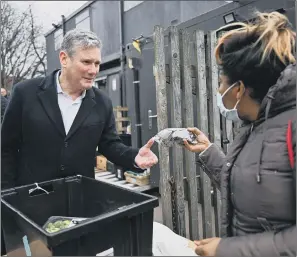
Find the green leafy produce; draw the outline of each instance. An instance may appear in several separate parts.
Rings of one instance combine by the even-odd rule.
[[[66,228],[70,225],[71,221],[72,220],[59,220],[53,223],[49,223],[46,228],[46,231],[49,233],[54,233]]]

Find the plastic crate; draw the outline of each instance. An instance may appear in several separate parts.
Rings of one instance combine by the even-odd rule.
[[[38,185],[49,192],[48,194],[38,189],[29,195],[29,190],[35,188],[37,185],[28,185],[2,191],[1,203],[2,207],[2,225],[5,243],[8,256],[27,256],[26,239],[28,240],[30,254],[41,256],[80,256],[84,255],[93,256],[113,247],[115,256],[123,255],[128,256],[152,255],[153,209],[158,206],[158,199],[154,197],[82,176],[78,175],[66,178],[43,182]],[[49,218],[54,216],[89,218],[87,220],[73,227],[53,233],[46,232],[43,228]]]
[[[150,182],[150,174],[141,174],[143,175],[138,174],[134,174],[131,172],[126,172],[124,173],[126,181],[133,184],[140,186],[144,186],[149,184]]]

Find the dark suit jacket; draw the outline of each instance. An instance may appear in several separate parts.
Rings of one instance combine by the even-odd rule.
[[[18,83],[14,88],[3,122],[1,134],[2,140],[1,180],[2,188],[6,188],[80,174],[89,177],[94,177],[94,159],[96,155],[96,147],[98,146],[99,152],[112,162],[129,169],[134,169],[134,160],[139,150],[124,145],[118,136],[116,130],[112,102],[104,93],[95,88],[88,89],[70,130],[66,136],[60,110],[58,104],[55,77],[56,71],[44,78],[37,78]]]
[[[8,102],[7,98],[1,95],[1,122],[2,122],[6,108],[8,104]]]

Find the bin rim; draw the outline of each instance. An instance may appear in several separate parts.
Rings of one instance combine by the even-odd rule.
[[[22,212],[18,210],[12,205],[6,201],[3,197],[8,196],[13,193],[17,193],[15,189],[20,188],[29,187],[35,185],[34,183],[1,191],[1,202],[14,213],[18,215],[31,225],[40,233],[41,239],[44,243],[54,246],[66,241],[64,236],[67,231],[70,236],[67,237],[67,241],[69,238],[73,239],[83,235],[92,231],[92,229],[88,230],[84,229],[83,233],[76,235],[78,233],[70,233],[77,231],[83,227],[85,228],[87,225],[89,228],[96,223],[101,221],[104,219],[105,222],[111,222],[123,213],[125,213],[125,216],[135,216],[135,209],[144,208],[144,212],[150,210],[149,206],[145,206],[148,204],[152,207],[156,207],[159,205],[157,197],[140,192],[136,192],[125,188],[102,181],[97,182],[102,183],[117,187],[124,190],[137,195],[142,195],[151,198],[138,203],[134,203],[129,205],[125,208],[118,210],[114,210],[110,212],[104,214],[89,218],[84,222],[73,227],[64,229],[60,231],[53,233],[49,233],[35,222]],[[70,179],[77,178],[82,178],[92,180],[96,180],[91,178],[78,175],[68,177],[46,181],[44,181],[37,184],[41,185],[49,182],[65,180],[66,181]]]
[[[77,235],[74,233],[69,233],[77,231],[83,227],[86,228],[86,226],[90,227],[96,223],[104,220],[104,222],[111,222],[123,213],[125,212],[125,215],[130,217],[134,216],[132,211],[137,208],[147,204],[155,205],[154,202],[158,202],[158,197],[153,197],[156,199],[149,199],[144,201],[140,203],[134,204],[123,209],[119,210],[115,210],[102,215],[93,217],[94,218],[89,218],[84,222],[70,228],[67,228],[57,232],[53,233],[49,233],[26,215],[23,212],[19,211],[5,200],[1,198],[1,202],[5,204],[10,210],[18,215],[40,232],[41,240],[45,243],[54,246],[66,241],[64,236],[67,231],[70,236],[68,235],[67,240],[76,238],[81,236],[93,230],[91,229]],[[145,208],[148,209],[150,208]]]
[[[47,242],[47,239],[43,237],[46,236],[42,234],[44,234],[44,231],[42,227],[41,227],[35,222],[22,212],[17,210],[15,207],[2,198],[1,199],[1,203],[2,203],[13,212],[18,215],[22,218],[27,222],[33,226],[34,228],[40,232],[41,232],[42,237],[41,240],[45,242]]]
[[[105,181],[100,180],[100,181],[93,178],[88,177],[77,174],[78,175],[74,175],[63,178],[57,178],[55,179],[38,182],[38,185],[41,186],[57,181],[61,181],[62,180],[66,182],[70,182],[74,180],[75,179],[79,179],[90,180],[98,182],[102,184],[109,185],[109,186],[118,188],[122,190],[127,191],[133,194],[140,195],[154,199],[156,197],[145,193],[140,191],[135,191],[125,187],[122,187],[118,185],[109,183]],[[6,195],[17,191],[15,189],[27,188],[31,186],[35,186],[36,188],[36,183],[31,183],[29,184],[23,185],[6,189],[2,190],[1,191],[1,199],[6,196]]]

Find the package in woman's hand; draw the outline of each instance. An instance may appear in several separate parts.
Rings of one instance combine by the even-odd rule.
[[[168,128],[159,132],[154,138],[155,142],[162,144],[167,147],[171,147],[175,144],[178,145],[183,146],[184,144],[183,140],[186,139],[187,140],[189,144],[196,144],[198,143],[195,135],[191,132],[190,132],[185,128]]]

